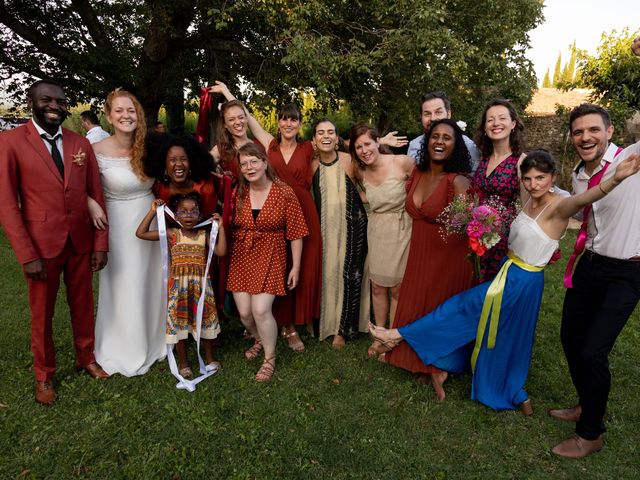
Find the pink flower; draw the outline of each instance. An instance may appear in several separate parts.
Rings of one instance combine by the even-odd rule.
[[[482,236],[486,231],[484,226],[477,220],[473,220],[468,223],[467,228],[467,234],[468,236],[476,239]]]

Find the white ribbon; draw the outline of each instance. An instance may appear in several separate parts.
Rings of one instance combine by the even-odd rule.
[[[197,305],[196,322],[196,339],[200,376],[190,380],[186,379],[180,375],[178,367],[173,354],[173,344],[167,344],[167,357],[171,372],[178,381],[176,388],[192,392],[196,390],[196,385],[206,378],[215,374],[220,369],[216,364],[209,366],[205,365],[200,353],[200,339],[202,319],[206,294],[206,289],[208,276],[218,231],[218,223],[209,219],[198,224],[194,228],[211,224],[207,261],[204,275],[201,280],[201,294]],[[162,302],[168,315],[168,299],[169,253],[165,213],[173,219],[182,227],[171,210],[163,204],[157,208],[157,219],[162,260],[162,271],[163,283]]]

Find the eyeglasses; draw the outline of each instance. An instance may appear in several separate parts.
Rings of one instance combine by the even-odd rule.
[[[246,171],[249,167],[254,168],[258,167],[263,161],[259,159],[251,159],[246,162],[240,162],[239,165],[241,171]]]
[[[177,216],[190,217],[198,216],[200,214],[199,209],[195,209],[191,210],[177,210],[176,213]]]

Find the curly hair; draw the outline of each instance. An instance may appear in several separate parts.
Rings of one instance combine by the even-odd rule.
[[[426,135],[423,143],[418,153],[418,157],[417,168],[422,172],[430,170],[430,160],[428,150],[428,144],[434,128],[442,124],[450,126],[454,133],[455,145],[452,154],[443,165],[444,172],[451,173],[471,173],[471,157],[464,141],[463,135],[462,131],[455,121],[448,119],[440,119],[431,123],[429,130]]]
[[[510,100],[506,99],[494,99],[486,105],[482,115],[481,120],[476,133],[475,142],[479,148],[484,158],[491,156],[493,152],[493,142],[487,135],[485,131],[485,126],[487,119],[487,113],[489,109],[495,106],[502,106],[506,108],[512,121],[515,121],[515,127],[511,132],[509,138],[509,143],[513,156],[519,156],[523,153],[525,146],[525,130],[524,123]]]
[[[234,156],[236,152],[235,149],[235,144],[232,136],[226,128],[224,118],[227,111],[234,107],[239,107],[243,112],[247,112],[245,106],[240,100],[233,100],[223,103],[220,109],[221,120],[217,126],[217,144],[220,157],[223,161],[230,161]]]
[[[136,176],[141,179],[145,179],[146,177],[144,161],[146,156],[145,141],[147,130],[144,110],[136,97],[128,91],[122,90],[114,90],[108,94],[104,107],[105,114],[109,116],[112,110],[114,100],[120,97],[129,98],[133,103],[136,113],[136,118],[137,124],[134,136],[131,155],[131,163],[132,169]]]
[[[245,179],[240,167],[240,158],[243,156],[249,156],[256,157],[263,161],[266,165],[266,169],[265,173],[268,179],[278,184],[282,183],[278,178],[268,161],[268,158],[265,152],[254,143],[249,143],[242,146],[238,149],[237,161],[238,163],[237,167],[240,174],[238,178],[237,189],[237,197],[238,201],[237,208],[237,214],[241,212],[244,199],[248,193],[247,184],[248,183]]]
[[[199,182],[209,177],[210,173],[215,169],[215,163],[213,158],[207,150],[205,146],[189,136],[173,136],[165,135],[159,148],[153,156],[153,161],[149,162],[148,171],[149,175],[165,185],[170,183],[166,176],[166,161],[169,150],[173,147],[179,147],[183,148],[187,156],[189,163],[189,178],[195,182]]]

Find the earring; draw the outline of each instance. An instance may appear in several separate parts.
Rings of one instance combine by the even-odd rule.
[[[166,170],[165,169],[163,179],[165,183],[168,183],[169,182],[169,178]]]
[[[336,144],[334,148],[335,151],[338,151],[339,150],[339,146],[336,142]]]
[[[548,191],[550,192],[548,193],[555,193],[556,191],[556,190],[555,186],[551,186]]]

